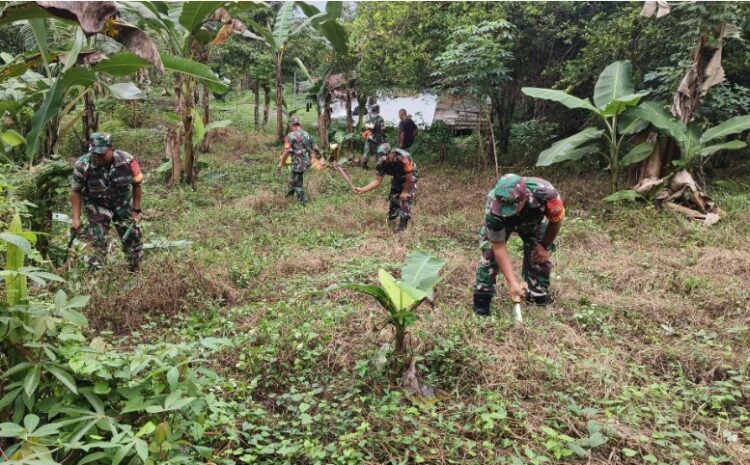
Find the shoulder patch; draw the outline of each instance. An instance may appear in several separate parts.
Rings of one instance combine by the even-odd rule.
[[[551,223],[561,222],[565,215],[565,211],[564,204],[561,197],[558,194],[558,196],[548,201],[546,205],[546,209],[545,214]]]

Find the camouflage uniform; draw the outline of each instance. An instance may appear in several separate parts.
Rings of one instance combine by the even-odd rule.
[[[366,169],[371,156],[376,154],[377,149],[385,140],[385,120],[378,114],[372,114],[367,124],[372,126],[370,137],[365,142],[365,146],[363,162],[363,167]]]
[[[378,161],[376,167],[376,177],[383,177],[387,175],[392,176],[391,186],[389,194],[389,201],[388,220],[391,221],[400,218],[400,230],[405,229],[410,218],[417,191],[417,184],[419,177],[419,173],[416,165],[407,151],[398,148],[390,149],[389,144],[382,144],[378,149]],[[413,182],[409,193],[409,198],[405,201],[401,201],[400,196],[404,188],[407,173],[412,173]],[[388,162],[388,152],[395,152],[394,161]]]
[[[481,260],[476,273],[475,294],[495,295],[495,286],[499,268],[491,248],[493,242],[506,242],[513,232],[517,232],[523,241],[523,277],[528,286],[527,300],[545,304],[548,295],[552,265],[551,259],[541,263],[534,262],[531,257],[534,249],[543,239],[549,223],[562,221],[565,213],[563,202],[559,194],[549,182],[535,177],[522,177],[510,173],[501,178],[494,189],[487,194],[485,206],[485,224],[480,231]],[[513,210],[514,206],[508,201],[509,193],[509,189],[517,191],[518,195],[526,199],[520,212]]]
[[[304,203],[307,199],[304,189],[303,182],[303,173],[311,168],[311,160],[310,153],[314,146],[312,137],[305,131],[299,127],[285,137],[285,151],[292,154],[292,171],[290,180],[288,186],[287,196],[296,195],[297,200]]]
[[[137,161],[131,154],[121,150],[115,150],[111,163],[101,166],[94,166],[91,152],[85,154],[76,161],[71,184],[71,189],[82,194],[88,225],[86,232],[86,240],[92,244],[95,252],[88,260],[90,265],[96,269],[100,266],[107,252],[107,238],[110,228],[110,223],[114,225],[122,241],[123,249],[129,260],[131,271],[138,271],[142,256],[142,233],[132,216],[132,187],[142,183],[143,176]],[[94,133],[92,140],[101,134]]]

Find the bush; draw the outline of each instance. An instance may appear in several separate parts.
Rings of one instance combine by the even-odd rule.
[[[43,287],[46,281],[62,281],[59,277],[23,265],[26,254],[30,252],[36,236],[20,229],[20,221],[17,216],[9,231],[2,237],[6,247],[6,297],[0,304],[0,384],[0,419],[0,447],[6,460],[19,465],[70,463],[110,464],[129,463],[199,463],[212,454],[212,438],[203,432],[215,429],[238,434],[225,402],[206,392],[220,380],[216,374],[202,366],[205,358],[229,345],[229,341],[210,337],[193,343],[171,344],[164,341],[152,346],[138,346],[126,353],[112,350],[101,337],[88,342],[82,332],[88,321],[78,310],[87,305],[88,297],[69,298],[61,289],[53,296],[45,293],[35,297],[28,296],[27,276]]]
[[[105,98],[96,102],[96,109],[100,117],[100,125],[109,120],[119,120],[128,128],[138,128],[149,127],[154,123],[153,119],[153,109],[148,103],[139,101],[124,101],[111,98]]]
[[[552,123],[537,119],[534,119],[526,121],[512,124],[511,128],[509,149],[507,154],[503,154],[503,162],[518,165],[535,166],[539,153],[549,146],[553,138],[555,138],[558,127],[557,123]]]

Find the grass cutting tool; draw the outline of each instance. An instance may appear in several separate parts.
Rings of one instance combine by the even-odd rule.
[[[513,311],[514,323],[519,324],[523,322],[522,312],[521,305],[521,297],[514,297],[513,302]],[[528,285],[524,282],[521,287],[528,293]]]
[[[349,185],[353,191],[355,188],[351,180],[343,168],[334,162],[333,162],[332,166],[338,171]]]

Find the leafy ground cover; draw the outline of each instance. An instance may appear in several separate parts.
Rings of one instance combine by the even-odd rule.
[[[421,175],[414,224],[406,234],[395,236],[385,224],[385,189],[360,198],[351,195],[344,181],[332,170],[311,173],[306,180],[311,202],[305,207],[283,197],[288,173],[274,171],[278,148],[272,144],[272,126],[265,135],[247,131],[251,115],[234,102],[216,103],[216,111],[237,121],[215,137],[197,188],[165,188],[152,169],[145,193],[145,240],[189,240],[191,248],[148,253],[140,279],[121,276],[117,257],[112,273],[76,280],[79,293],[93,294],[87,315],[97,333],[125,348],[155,341],[186,345],[208,337],[229,339],[234,345],[210,359],[219,376],[210,393],[221,403],[221,417],[210,417],[203,424],[214,450],[213,463],[468,463],[485,464],[592,463],[653,464],[744,463],[750,460],[750,376],[748,372],[750,323],[750,251],[750,199],[747,182],[718,183],[712,193],[727,213],[723,221],[709,229],[651,207],[606,205],[599,200],[607,190],[606,176],[571,176],[559,171],[535,171],[551,180],[565,196],[568,214],[555,258],[554,303],[547,309],[525,308],[525,325],[513,326],[509,301],[496,299],[493,318],[476,319],[469,313],[483,198],[493,183],[492,171],[442,164],[417,152]],[[344,291],[323,298],[310,294],[338,282],[376,282],[379,267],[395,272],[410,251],[424,251],[447,261],[448,278],[438,286],[435,305],[419,307],[420,318],[409,338],[424,383],[435,389],[434,398],[407,395],[385,361],[393,336],[384,323],[385,313],[369,298]],[[356,184],[364,184],[373,174],[354,167],[347,169]],[[519,265],[522,244],[514,239],[510,249]],[[142,160],[145,167],[159,166],[158,155]],[[131,142],[124,133],[117,145],[126,149]]]

